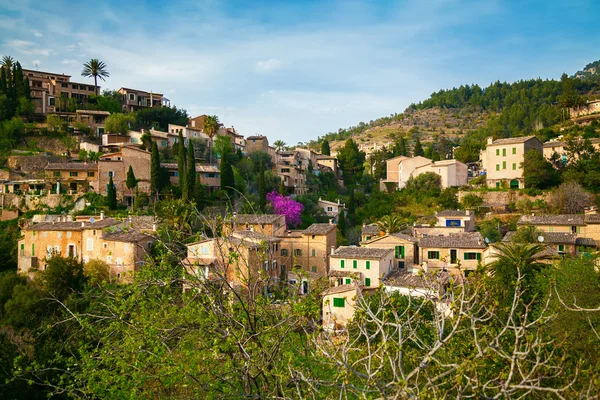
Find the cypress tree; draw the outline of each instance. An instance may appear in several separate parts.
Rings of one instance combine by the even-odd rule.
[[[186,191],[187,189],[188,199],[194,199],[194,193],[196,182],[196,165],[195,160],[194,149],[193,145],[191,141],[189,141],[187,151],[187,167],[186,180],[185,182],[187,186]]]
[[[321,144],[321,153],[324,155],[330,155],[330,145],[328,140],[326,138]]]
[[[424,150],[419,139],[417,138],[415,142],[415,145],[413,151],[413,157],[422,156],[424,155]]]
[[[114,210],[117,208],[116,189],[116,188],[113,181],[112,175],[110,175],[107,190],[107,205],[110,210]]]
[[[0,66],[0,95],[2,94],[6,94],[7,92],[7,79],[6,72],[5,68],[1,68]]]
[[[188,194],[186,190],[186,157],[185,146],[183,136],[180,130],[178,138],[178,171],[179,185],[182,195],[182,199],[187,200]]]
[[[266,208],[266,188],[265,179],[264,166],[261,162],[258,179],[258,204],[260,211],[264,213]]]
[[[126,185],[129,190],[133,189],[137,186],[138,182],[136,178],[133,170],[131,165],[130,165],[127,173],[126,180]]]
[[[150,179],[151,193],[159,193],[161,189],[160,185],[161,181],[160,176],[160,157],[157,146],[156,142],[152,142],[151,161],[151,177]]]
[[[234,180],[234,175],[231,163],[232,154],[228,152],[224,152],[221,157],[220,169],[221,179],[221,190],[227,190],[230,196],[233,194]]]
[[[282,195],[287,195],[287,192],[283,178],[280,183],[279,192]]]
[[[338,220],[337,227],[340,234],[345,237],[346,231],[346,220],[345,216],[344,211],[341,211],[338,216]]]

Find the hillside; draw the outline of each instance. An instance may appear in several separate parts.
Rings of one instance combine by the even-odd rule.
[[[477,85],[462,85],[458,88],[438,91],[425,100],[412,104],[401,114],[395,114],[366,123],[362,122],[355,126],[329,133],[307,144],[316,150],[324,139],[328,140],[333,151],[341,146],[347,138],[352,137],[363,150],[388,146],[400,137],[414,141],[417,137],[423,142],[434,144],[441,135],[457,147],[473,140],[472,136],[480,140],[485,136],[504,137],[520,136],[530,134],[540,134],[546,138],[555,136],[568,125],[566,108],[584,104],[587,100],[600,97],[600,60],[589,64],[572,76],[564,75],[558,80],[527,79],[511,83],[497,81],[484,88]],[[478,148],[469,142],[470,150],[460,156],[466,161],[471,161]]]

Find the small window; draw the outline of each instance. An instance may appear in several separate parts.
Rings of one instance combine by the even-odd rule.
[[[70,177],[76,177],[78,176],[78,172],[74,171],[71,171],[70,173]]]
[[[371,285],[371,279],[369,278],[365,278],[365,285],[366,287],[370,287]]]
[[[564,252],[565,250],[565,246],[563,244],[559,244],[558,247],[558,251],[560,252]]]
[[[53,176],[59,178],[61,177],[61,172],[59,171],[54,171]]]
[[[311,251],[311,256],[314,257],[316,256],[316,251],[317,250],[313,249]]]
[[[358,266],[358,262],[357,260],[353,260],[353,267],[355,270]]]
[[[295,249],[294,254],[296,256],[302,256],[302,250],[300,249]]]
[[[131,93],[129,95],[129,99],[130,101],[134,101],[135,99],[135,94]]]
[[[87,173],[88,178],[89,177],[93,177],[95,176],[95,172],[91,171]]]
[[[464,260],[480,260],[481,258],[481,253],[469,252],[465,252],[464,255]]]
[[[345,260],[340,260],[340,268],[343,268],[341,269],[345,268]]]
[[[496,156],[499,156],[500,154],[500,149],[496,149]]]
[[[438,259],[440,258],[439,253],[439,251],[428,251],[427,256],[428,254],[428,259]]]
[[[502,169],[506,169],[506,161],[503,161],[502,164]]]
[[[317,271],[317,266],[312,266],[311,268],[312,272],[316,273]]]
[[[369,270],[370,270],[371,265],[369,260],[367,260],[366,263],[366,269]]]
[[[512,170],[516,170],[516,163],[513,163],[512,166]]]
[[[288,256],[288,249],[281,249],[281,256]]]
[[[499,171],[500,169],[500,164],[496,164],[496,171]]]
[[[342,308],[345,307],[345,299],[343,298],[333,298],[333,305],[334,307],[338,307]]]
[[[516,155],[516,147],[513,147],[512,150],[512,154],[515,155]]]
[[[504,149],[506,148],[502,149],[502,155],[505,156],[506,156],[506,149]]]
[[[351,278],[346,278],[345,281],[346,284],[351,284],[352,281]]]

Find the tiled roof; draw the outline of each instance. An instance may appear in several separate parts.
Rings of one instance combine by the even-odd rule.
[[[216,260],[216,258],[203,258],[187,257],[181,261],[185,265],[191,266],[195,265],[208,266],[214,264]]]
[[[583,214],[547,214],[543,215],[524,215],[520,217],[518,221],[518,225],[558,225],[579,226],[583,226],[585,217]]]
[[[479,232],[463,232],[459,233],[452,233],[447,236],[427,236],[420,239],[419,246],[423,248],[476,248],[483,249],[487,248],[484,238]]]
[[[106,116],[110,115],[110,112],[106,111],[98,110],[76,110],[76,114],[80,114],[99,115],[106,115]]]
[[[586,214],[584,218],[584,222],[587,224],[596,224],[600,223],[600,214]]]
[[[375,235],[380,233],[380,228],[375,224],[370,224],[362,227],[362,234],[365,235]]]
[[[249,136],[245,139],[248,140],[265,139],[267,138],[264,136]]]
[[[575,245],[577,240],[577,235],[564,232],[540,232],[540,234],[544,239],[543,243],[550,244],[568,244]],[[506,233],[501,242],[511,242],[517,232],[512,231]]]
[[[102,236],[104,240],[110,241],[127,242],[136,243],[145,240],[149,239],[153,239],[153,237],[149,235],[142,233],[138,231],[133,230],[129,231],[124,231],[113,233],[104,233]]]
[[[70,163],[66,162],[64,163],[50,163],[46,166],[45,170],[75,170],[90,171],[94,171],[98,169],[98,165],[94,163],[82,163],[76,162]]]
[[[219,173],[220,171],[218,167],[211,165],[201,165],[197,164],[196,167],[196,171],[199,172],[208,173],[206,172],[213,173]],[[176,163],[161,163],[161,167],[168,169],[178,169],[178,164]]]
[[[263,234],[263,233],[246,230],[236,231],[232,232],[231,236],[240,239],[248,239],[254,241],[268,241],[266,242],[280,241],[277,238]]]
[[[342,246],[337,248],[331,256],[333,258],[357,258],[366,259],[381,258],[393,252],[393,249],[370,248],[362,247]]]
[[[336,229],[336,225],[327,223],[314,223],[306,229],[303,233],[306,235],[325,235],[332,231],[332,230]]]
[[[440,270],[424,273],[415,274],[404,270],[396,269],[385,278],[382,281],[385,286],[391,286],[413,288],[418,288],[438,290],[443,286],[452,281],[456,283],[463,283],[462,275],[453,276],[447,271]]]
[[[524,136],[520,137],[514,137],[510,138],[498,139],[493,141],[492,145],[505,145],[510,144],[523,143],[533,138],[535,138],[535,136]]]
[[[103,229],[107,227],[120,224],[121,222],[111,218],[106,218],[102,220],[98,219],[93,223],[84,221],[55,222],[43,222],[35,224],[25,228],[25,230],[40,231],[79,231],[85,229]]]
[[[349,284],[345,285],[341,285],[329,288],[323,292],[322,293],[323,296],[328,295],[342,293],[353,291],[356,291],[357,287],[353,284]]]
[[[362,279],[362,273],[360,272],[350,271],[330,270],[328,274],[328,277],[344,277],[355,276],[358,278]]]
[[[468,216],[467,211],[463,210],[444,210],[437,213],[437,216]]]
[[[579,246],[586,246],[597,247],[597,244],[595,240],[591,238],[582,237],[578,237],[576,240],[576,245]]]
[[[413,236],[407,235],[400,232],[396,232],[389,235],[400,239],[402,239],[411,242],[415,243],[419,240]]]
[[[261,224],[268,224],[275,223],[281,220],[285,216],[274,214],[236,214],[233,218],[236,223]]]

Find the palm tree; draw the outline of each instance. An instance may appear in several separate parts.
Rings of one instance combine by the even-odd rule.
[[[220,125],[218,117],[215,115],[210,116],[205,116],[203,124],[203,128],[204,132],[209,138],[209,164],[212,164],[212,146],[214,137],[218,131]]]
[[[279,152],[283,150],[286,147],[287,143],[281,140],[276,140],[273,144],[276,149],[277,152]]]
[[[382,231],[386,232],[388,234],[394,233],[400,231],[405,225],[402,220],[399,216],[395,214],[386,215],[381,218],[377,223],[378,228]]]
[[[99,78],[105,82],[105,78],[110,76],[108,71],[106,69],[106,65],[104,62],[97,59],[92,59],[85,64],[81,75],[85,77],[94,77],[94,81],[95,85],[96,95],[98,95],[98,90],[97,79]]]
[[[2,66],[11,71],[13,66],[15,63],[15,61],[13,57],[9,56],[3,56],[2,61]]]

